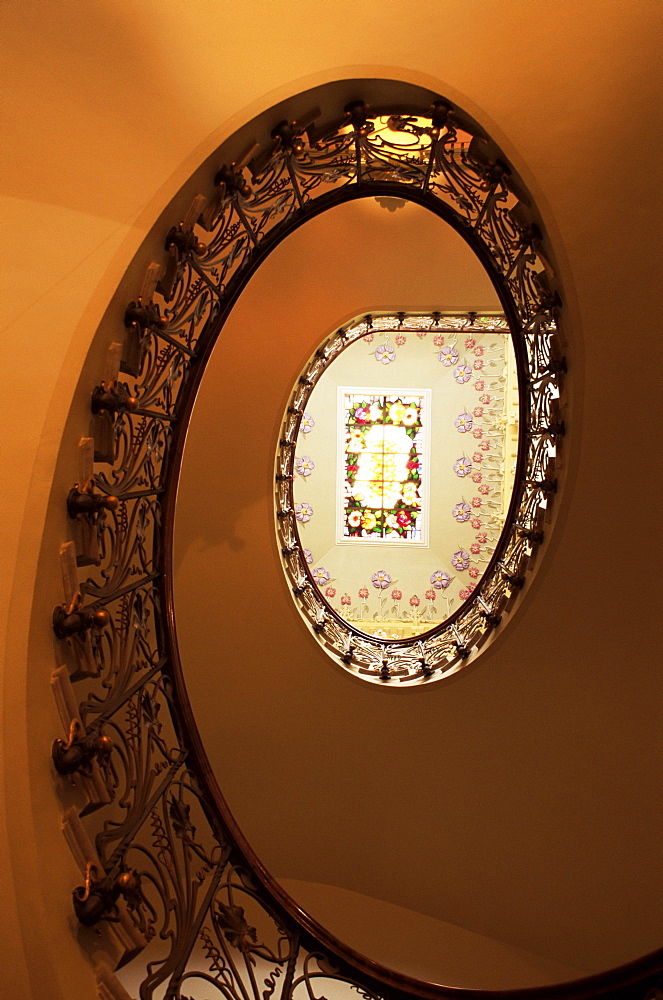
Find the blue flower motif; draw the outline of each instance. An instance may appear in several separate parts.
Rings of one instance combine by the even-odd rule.
[[[374,356],[377,362],[387,365],[395,360],[395,351],[391,346],[384,344],[378,347],[374,353]]]
[[[330,580],[330,572],[321,566],[312,570],[312,576],[316,584],[321,587],[325,585]]]
[[[460,384],[466,383],[472,377],[472,370],[468,364],[464,363],[455,368],[453,375],[456,381]]]
[[[448,346],[444,346],[438,355],[438,360],[446,367],[450,367],[458,363],[459,355],[455,348]]]
[[[296,473],[303,477],[307,477],[311,474],[315,467],[315,464],[309,456],[303,456],[295,459],[294,465]]]
[[[302,523],[308,522],[314,513],[313,507],[308,502],[304,502],[295,504],[295,518]]]
[[[465,570],[469,567],[470,557],[466,551],[462,550],[458,550],[453,554],[451,561],[454,568],[461,570]]]
[[[466,457],[464,456],[458,459],[454,464],[453,469],[457,476],[462,477],[468,476],[472,469],[472,462]]]
[[[464,433],[471,430],[473,425],[473,419],[472,414],[466,412],[460,414],[456,419],[454,423],[459,432]]]
[[[467,503],[463,501],[455,505],[452,512],[454,518],[459,522],[463,522],[470,519],[472,507]]]

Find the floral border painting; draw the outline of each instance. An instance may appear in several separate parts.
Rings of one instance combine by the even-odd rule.
[[[295,512],[299,536],[313,551],[310,579],[331,607],[348,622],[377,638],[398,639],[420,634],[446,620],[475,591],[492,558],[502,530],[510,496],[518,438],[517,382],[507,326],[494,317],[484,326],[480,317],[471,332],[453,329],[427,336],[427,331],[398,329],[377,334],[384,343],[365,349],[375,336],[370,330],[345,352],[349,364],[334,381],[329,369],[319,382],[332,378],[325,406],[316,387],[301,420],[293,464]],[[337,384],[350,371],[366,385],[382,380],[371,373],[388,363],[399,389],[353,388]],[[407,389],[397,375],[400,367],[425,388]],[[334,471],[330,438],[337,435],[338,468]],[[332,413],[332,393],[337,392],[338,418]],[[333,495],[341,509],[332,510]],[[331,521],[339,526],[334,537]]]

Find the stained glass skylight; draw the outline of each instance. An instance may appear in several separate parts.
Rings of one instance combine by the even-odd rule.
[[[287,415],[278,489],[288,490],[282,514],[285,558],[293,561],[293,593],[307,606],[318,599],[350,630],[386,641],[408,642],[435,629],[472,599],[499,543],[512,494],[519,439],[519,404],[516,363],[508,325],[503,316],[408,316],[403,314],[362,320],[339,332],[311,362],[315,386],[299,382]]]
[[[424,524],[427,516],[424,481],[427,474],[425,452],[428,392],[422,391],[388,391],[343,388],[338,391],[342,422],[341,501],[339,540],[381,540],[421,542],[424,536]]]

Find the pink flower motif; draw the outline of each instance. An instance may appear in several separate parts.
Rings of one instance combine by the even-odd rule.
[[[472,594],[476,588],[476,584],[472,582],[473,583],[468,584],[468,590],[470,594]]]
[[[435,591],[432,589],[430,589],[425,592],[425,596],[428,601],[434,601],[436,597]]]
[[[479,357],[483,356],[484,352],[484,348],[482,346],[479,346],[475,347],[474,352],[475,356]]]
[[[486,495],[489,493],[489,489],[488,485],[484,484],[479,486],[479,491],[482,495]]]
[[[479,574],[479,571],[477,567],[472,566],[469,570],[469,576],[474,579],[478,578]]]
[[[465,341],[465,349],[470,350],[474,348],[476,342],[474,338],[470,337],[467,337]]]
[[[400,601],[402,598],[402,594],[401,590],[397,589],[394,589],[391,593],[391,598],[395,601]]]
[[[485,394],[480,397],[480,402],[481,402],[486,405],[489,404],[491,400],[491,396],[489,394]]]
[[[483,430],[480,428],[475,428],[473,431],[473,436],[477,439],[481,439],[483,435]]]
[[[480,508],[482,504],[482,501],[480,497],[473,497],[471,503],[473,508]]]
[[[367,343],[371,343],[374,339],[374,335],[373,333],[369,333],[363,338]]]
[[[444,345],[444,336],[440,334],[439,334],[434,337],[434,345],[440,347]]]
[[[474,388],[478,391],[482,392],[484,388],[484,384],[483,380],[476,380],[474,384]]]
[[[484,532],[482,532],[477,535],[477,538],[478,542],[486,544],[487,540],[487,534]]]
[[[351,598],[349,594],[344,594],[341,598],[341,605],[344,606],[349,606],[351,603]]]
[[[474,542],[470,547],[470,552],[475,555],[479,554],[481,551],[481,547],[478,543]]]
[[[484,363],[482,359],[478,359],[473,362],[473,367],[475,371],[481,371],[483,368]]]
[[[471,593],[469,589],[465,588],[466,589],[461,590],[459,594],[459,596],[461,600],[465,600],[470,597],[470,593]]]
[[[369,592],[367,588],[363,587],[358,591],[358,596],[363,600],[367,599],[369,595]]]
[[[478,418],[483,416],[483,407],[477,407],[479,406],[475,407],[473,411],[473,415]]]
[[[406,342],[406,337],[404,334],[400,333],[395,336],[395,342],[397,346],[403,346]]]
[[[479,472],[477,472],[472,475],[472,481],[475,483],[481,483],[482,481],[482,474]]]
[[[418,331],[416,336],[420,339],[424,339],[427,335],[427,331]]]
[[[481,528],[481,522],[479,518],[475,518],[471,520],[471,525],[474,530],[477,530]]]
[[[413,595],[410,599],[409,604],[410,602],[410,606],[414,607],[418,607],[420,604],[420,600],[418,596],[417,595]]]
[[[332,587],[327,587],[325,591],[325,596],[331,598],[335,597],[336,593],[336,589]]]
[[[484,451],[486,451],[490,449],[490,445],[489,441],[485,440],[480,443],[479,447]]]
[[[476,463],[480,464],[482,461],[483,456],[482,456],[481,452],[475,452],[473,455],[473,461]]]

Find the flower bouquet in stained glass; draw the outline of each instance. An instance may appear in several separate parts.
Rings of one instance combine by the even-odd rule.
[[[422,536],[417,524],[421,511],[422,424],[421,417],[422,400],[421,396],[376,395],[361,397],[347,392],[345,396],[345,466],[344,537],[383,538],[417,540]]]

